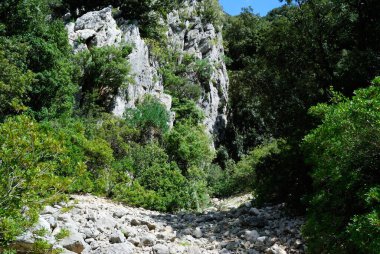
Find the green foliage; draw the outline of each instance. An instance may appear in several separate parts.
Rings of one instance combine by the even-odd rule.
[[[55,174],[55,171],[63,170],[61,162],[70,160],[65,149],[59,141],[54,137],[53,133],[46,131],[36,122],[25,116],[19,116],[8,120],[0,126],[0,156],[1,160],[0,167],[0,194],[3,198],[0,202],[0,242],[3,243],[14,239],[26,226],[30,226],[36,219],[37,212],[48,199],[53,200],[57,196],[58,192],[65,190],[70,183],[69,179],[64,179]],[[24,207],[29,207],[25,211]]]
[[[114,47],[105,47],[99,48],[93,47],[89,51],[85,51],[77,55],[77,59],[80,70],[79,84],[81,85],[81,97],[80,106],[84,114],[94,114],[99,111],[110,112],[114,106],[115,102],[115,98],[118,93],[120,88],[124,88],[129,80],[129,64],[126,58],[130,50],[121,49]]]
[[[19,113],[26,110],[25,102],[27,102],[28,94],[27,94],[31,87],[31,83],[33,82],[33,75],[30,71],[25,73],[16,66],[9,62],[9,60],[5,57],[4,53],[0,51],[0,99],[1,103],[0,108],[0,119],[4,116],[12,114]]]
[[[312,172],[314,192],[310,204],[307,221],[303,231],[307,238],[309,251],[313,253],[378,253],[380,240],[379,219],[379,195],[380,178],[378,165],[380,165],[379,155],[380,139],[380,89],[378,84],[366,89],[357,90],[352,100],[345,100],[329,106],[322,104],[312,108],[311,112],[319,115],[323,112],[322,124],[305,137],[304,148],[308,160],[314,167]]]
[[[27,100],[22,103],[29,107],[39,118],[52,117],[63,114],[70,113],[73,107],[74,101],[74,93],[78,90],[73,81],[73,77],[74,69],[70,59],[70,49],[67,38],[67,34],[63,22],[46,18],[50,13],[50,5],[53,1],[38,0],[24,1],[14,0],[16,1],[6,0],[0,6],[0,23],[3,23],[5,31],[4,35],[0,37],[0,45],[5,54],[10,62],[18,67],[25,75],[29,72],[34,72],[34,79],[27,82],[33,81],[27,91]]]
[[[193,208],[191,203],[193,199],[198,198],[198,196],[190,196],[189,182],[182,174],[175,162],[169,163],[168,156],[163,149],[153,142],[143,146],[137,145],[131,149],[129,175],[130,173],[130,182],[125,182],[115,187],[114,194],[116,199],[126,202],[129,204],[164,211],[173,211],[186,208]]]
[[[266,197],[266,193],[273,191],[274,186],[268,185],[268,179],[272,177],[271,173],[263,172],[265,169],[265,163],[273,157],[280,153],[284,142],[275,140],[255,148],[246,155],[245,154],[237,164],[232,160],[227,160],[223,170],[219,166],[213,165],[207,170],[207,179],[214,195],[216,196],[223,197],[230,195],[255,191],[259,198]],[[266,201],[270,201],[270,199],[265,199]]]
[[[52,249],[53,246],[48,242],[45,240],[41,239],[37,239],[33,244],[33,248],[32,249],[33,253],[40,254],[44,254],[49,253]]]
[[[379,33],[380,26],[374,24],[379,21],[380,5],[378,1],[359,2],[351,0],[310,0],[306,1],[287,1],[288,5],[272,10],[265,18],[254,14],[252,9],[245,9],[239,16],[229,17],[224,27],[224,36],[227,56],[233,60],[229,65],[231,82],[229,94],[229,123],[224,142],[233,159],[238,160],[251,149],[263,143],[266,139],[271,138],[286,140],[287,144],[279,155],[271,156],[264,171],[268,192],[263,192],[263,200],[288,203],[301,208],[304,197],[311,191],[310,167],[305,164],[300,145],[304,136],[316,125],[316,120],[307,114],[309,108],[317,103],[329,101],[330,87],[346,96],[351,96],[355,89],[368,86],[372,77],[379,75],[379,36],[372,36]]]
[[[61,240],[70,236],[70,231],[66,229],[61,229],[59,233],[55,235],[56,240],[59,240],[57,241]]]
[[[205,131],[204,127],[200,125],[192,125],[188,122],[179,122],[174,128],[165,138],[165,143],[166,149],[169,155],[171,160],[176,161],[180,167],[184,171],[193,166],[202,169],[209,165],[214,157],[214,154],[210,147],[210,140]]]
[[[214,25],[218,29],[223,24],[224,20],[224,14],[218,0],[204,0],[200,2],[200,15],[205,23],[210,23]]]
[[[196,125],[201,124],[204,119],[204,113],[199,107],[193,100],[184,99],[180,99],[174,98],[172,104],[172,110],[176,113],[175,117],[175,121],[178,122],[187,121],[193,125]]]
[[[125,112],[125,116],[128,123],[135,128],[141,130],[142,136],[143,141],[152,141],[156,137],[160,137],[169,130],[169,124],[170,118],[169,114],[164,105],[159,102],[156,98],[152,97],[145,97],[143,101],[139,104],[138,104],[136,109],[129,109]]]

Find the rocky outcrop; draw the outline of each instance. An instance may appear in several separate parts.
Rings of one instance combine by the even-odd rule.
[[[227,108],[229,80],[224,58],[224,51],[222,33],[220,27],[216,27],[212,24],[205,21],[198,14],[202,8],[200,1],[188,0],[183,2],[183,7],[170,13],[167,18],[168,28],[168,39],[170,47],[178,52],[194,55],[196,58],[206,60],[211,64],[212,68],[211,78],[206,82],[202,83],[202,94],[198,104],[204,112],[206,117],[204,122],[207,128],[217,141],[218,136],[222,135],[227,122],[226,112]]]
[[[74,53],[89,49],[91,47],[118,46],[129,45],[133,47],[131,54],[128,56],[130,64],[132,77],[134,81],[129,85],[127,90],[119,91],[119,95],[115,99],[115,106],[112,112],[118,116],[122,116],[126,108],[133,108],[140,99],[148,94],[154,96],[160,100],[170,112],[171,106],[171,97],[164,93],[164,89],[161,78],[158,73],[158,65],[150,56],[149,50],[146,44],[140,35],[138,27],[134,24],[130,24],[123,20],[116,21],[112,15],[112,8],[108,7],[100,11],[88,12],[76,20],[75,23],[68,23],[66,27],[68,31],[70,44],[72,45]]]
[[[201,82],[201,96],[197,104],[205,112],[205,119],[204,124],[217,143],[218,137],[222,134],[227,122],[226,113],[227,108],[229,80],[224,60],[223,40],[221,30],[198,16],[201,6],[200,1],[186,0],[180,9],[172,11],[166,18],[167,27],[168,49],[183,55],[190,54],[200,60],[206,60],[211,66],[212,70],[209,80]],[[119,92],[113,113],[119,116],[123,114],[126,108],[134,107],[143,96],[149,94],[156,97],[170,110],[172,100],[170,96],[164,93],[162,78],[158,72],[159,67],[145,42],[141,37],[137,26],[120,19],[116,21],[112,16],[112,7],[101,10],[87,13],[72,23],[67,24],[70,42],[75,53],[93,47],[99,47],[112,45],[119,46],[125,44],[133,45],[133,49],[129,57],[134,83],[129,85],[128,89]]]
[[[214,200],[214,206],[199,214],[186,213],[172,214],[161,213],[138,208],[134,208],[115,203],[105,199],[92,196],[72,196],[73,200],[66,204],[57,205],[45,209],[36,228],[19,237],[16,247],[20,248],[18,253],[28,253],[33,247],[33,242],[37,239],[43,239],[50,243],[54,249],[61,249],[66,253],[83,253],[110,254],[115,253],[152,254],[193,254],[197,253],[208,254],[256,253],[279,254],[293,253],[298,254],[304,253],[304,247],[300,232],[300,227],[303,222],[302,218],[293,218],[286,216],[283,205],[260,208],[252,207],[250,200],[253,196],[248,195],[226,200]],[[37,228],[46,228],[46,235],[34,238]],[[71,232],[62,239],[58,236],[62,229]]]

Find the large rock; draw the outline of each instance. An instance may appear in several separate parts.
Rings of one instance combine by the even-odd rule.
[[[107,245],[109,246],[103,246],[96,250],[91,252],[91,253],[96,254],[133,254],[135,253],[134,250],[135,249],[133,245],[127,242],[123,243],[117,244]]]
[[[82,253],[82,252],[86,247],[87,245],[84,240],[82,236],[82,235],[77,232],[70,231],[70,232],[69,236],[60,241],[59,245],[60,244],[64,248],[70,251],[77,253]]]
[[[89,12],[85,14],[81,17],[77,19],[75,23],[69,23],[67,27],[69,34],[69,42],[73,46],[75,53],[89,48],[90,47],[95,46],[100,47],[112,45],[118,45],[121,41],[122,35],[121,31],[118,27],[116,22],[112,16],[112,8],[108,7],[100,11]]]

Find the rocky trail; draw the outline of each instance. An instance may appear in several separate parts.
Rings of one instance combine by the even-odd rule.
[[[248,195],[224,200],[213,199],[214,206],[199,214],[186,213],[170,214],[156,212],[143,209],[129,207],[106,199],[87,195],[89,196],[72,196],[70,203],[46,207],[42,213],[38,223],[34,228],[20,237],[13,245],[18,249],[18,253],[33,253],[33,243],[39,239],[49,243],[55,249],[61,249],[61,253],[128,254],[139,253],[154,254],[173,254],[180,253],[195,254],[262,253],[274,254],[297,253],[304,253],[304,246],[300,234],[300,227],[303,222],[302,218],[292,218],[285,216],[284,207],[280,205],[258,209],[252,206],[250,200],[252,196]]]

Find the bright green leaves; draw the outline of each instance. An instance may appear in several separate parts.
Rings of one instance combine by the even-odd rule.
[[[379,158],[380,138],[380,89],[376,85],[365,89],[356,91],[352,100],[345,100],[329,106],[322,104],[313,108],[313,112],[324,112],[321,125],[305,137],[304,147],[308,160],[315,167],[312,174],[315,189],[307,222],[304,231],[309,240],[309,246],[312,253],[318,253],[325,250],[340,252],[345,251],[360,253],[377,253],[380,233],[378,225],[379,221],[379,182],[380,176],[378,168],[380,164]]]
[[[59,196],[58,193],[66,190],[71,180],[58,177],[55,172],[62,169],[61,161],[69,159],[65,148],[54,135],[52,132],[46,131],[36,122],[25,116],[19,116],[17,117],[8,119],[4,124],[0,125],[0,175],[2,176],[0,180],[0,195],[2,199],[0,203],[0,242],[5,242],[13,239],[17,234],[21,233],[24,227],[29,225],[34,222],[36,213],[41,206],[48,200],[53,200]],[[30,216],[29,221],[22,211],[24,207],[28,207],[26,214]]]
[[[167,150],[172,160],[177,162],[181,169],[185,171],[192,166],[194,166],[203,169],[210,163],[214,157],[214,154],[210,147],[211,145],[210,140],[205,131],[204,127],[200,125],[193,126],[187,122],[177,123],[177,124],[173,130],[168,134],[165,140]]]

